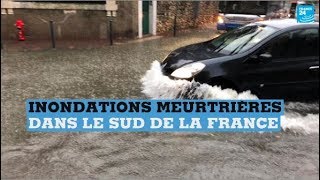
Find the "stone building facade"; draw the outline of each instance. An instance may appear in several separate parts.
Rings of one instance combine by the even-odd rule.
[[[217,2],[182,1],[178,2],[162,1],[116,1],[112,0],[90,1],[56,2],[35,1],[33,2],[18,2],[11,0],[1,0],[1,33],[2,39],[17,39],[17,31],[14,25],[16,20],[20,19],[25,22],[25,31],[27,39],[50,39],[49,21],[53,21],[55,34],[57,39],[108,39],[109,27],[109,21],[112,20],[113,34],[115,38],[127,38],[131,39],[144,37],[146,35],[156,35],[159,33],[164,33],[172,30],[175,14],[178,29],[195,28],[204,23],[212,22],[214,17],[218,12]],[[110,17],[111,13],[115,17]]]
[[[157,29],[159,33],[171,31],[174,25],[174,19],[176,15],[176,25],[178,29],[196,28],[204,24],[213,23],[215,20],[215,18],[218,14],[218,2],[214,1],[177,1],[173,2],[167,1],[158,2],[158,16]]]

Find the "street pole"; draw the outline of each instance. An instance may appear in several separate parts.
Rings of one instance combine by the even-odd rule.
[[[177,14],[175,14],[174,19],[173,31],[173,35],[175,38],[176,34],[176,26],[177,20],[176,20],[177,18]]]
[[[54,27],[53,22],[54,21],[50,20],[50,29],[52,44],[52,48],[55,48],[55,40]]]
[[[112,30],[113,32],[112,25],[112,20],[110,16],[109,25],[109,29],[110,27],[109,32],[110,45],[112,46],[113,44],[113,34]]]

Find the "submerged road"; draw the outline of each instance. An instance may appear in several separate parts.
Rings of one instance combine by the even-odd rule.
[[[286,116],[291,120],[285,132],[257,134],[248,133],[120,133],[28,133],[25,129],[25,100],[31,98],[146,98],[141,92],[140,79],[149,68],[151,63],[155,60],[161,60],[171,51],[184,45],[207,40],[215,35],[207,29],[194,33],[186,34],[175,38],[171,37],[99,48],[63,50],[41,50],[25,52],[15,51],[1,51],[1,179],[19,179],[80,178],[103,179],[107,178],[125,179],[140,178],[171,179],[177,178],[188,179],[285,179],[290,178],[319,179],[319,103],[286,102]]]

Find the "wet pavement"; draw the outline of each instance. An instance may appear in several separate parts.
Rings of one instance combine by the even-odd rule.
[[[35,51],[13,51],[5,50],[1,52],[1,179],[19,179],[82,178],[103,179],[107,177],[119,179],[161,178],[204,179],[239,179],[278,179],[295,178],[319,179],[319,131],[314,129],[319,127],[319,110],[319,103],[310,104],[291,102],[286,105],[287,114],[297,122],[303,124],[312,121],[311,132],[293,131],[289,128],[286,132],[257,134],[247,133],[201,133],[197,134],[179,133],[49,133],[26,133],[25,128],[25,99],[32,98],[146,98],[141,92],[141,86],[140,79],[149,68],[154,60],[162,60],[171,51],[181,46],[207,40],[215,36],[212,30],[202,30],[196,33],[182,34],[178,37],[158,38],[146,41],[120,44],[113,46],[47,50],[35,49]]]

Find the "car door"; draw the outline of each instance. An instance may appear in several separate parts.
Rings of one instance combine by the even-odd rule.
[[[257,57],[250,60],[250,59],[243,64],[243,69],[240,77],[245,80],[243,84],[244,89],[251,89],[261,97],[264,98],[286,98],[290,99],[298,97],[304,98],[311,95],[315,96],[319,93],[314,93],[319,88],[318,83],[319,79],[318,78],[319,58],[318,51],[318,28],[313,28],[309,29],[304,29],[296,30],[284,33],[275,38],[261,48],[250,57]]]
[[[289,48],[296,50],[289,54],[288,60],[296,65],[297,72],[293,81],[293,85],[296,89],[295,91],[301,94],[293,94],[293,96],[299,96],[307,98],[308,97],[318,97],[319,81],[319,50],[318,52],[319,46],[319,28],[311,28],[307,29],[301,30],[292,34],[293,41],[289,44]]]

